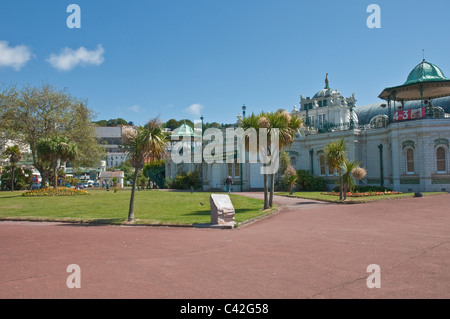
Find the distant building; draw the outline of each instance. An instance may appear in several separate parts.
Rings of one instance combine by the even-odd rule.
[[[111,185],[113,181],[114,178],[116,182],[118,187],[123,188],[124,186],[124,172],[122,171],[104,171],[99,173],[99,183],[101,187],[104,183]]]
[[[122,127],[118,126],[119,127],[96,127],[97,137],[100,144],[104,147],[107,154],[105,159],[107,168],[111,168],[119,166],[127,160],[127,157],[122,147]]]

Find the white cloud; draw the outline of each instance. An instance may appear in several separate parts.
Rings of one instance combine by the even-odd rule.
[[[204,106],[200,104],[193,104],[191,105],[185,109],[185,113],[186,112],[192,115],[197,117],[201,116],[201,110],[204,109]]]
[[[68,71],[74,68],[79,65],[83,66],[94,65],[98,66],[102,64],[105,60],[103,56],[105,51],[102,45],[98,45],[96,50],[89,50],[83,47],[81,47],[76,50],[69,48],[64,48],[59,55],[52,53],[47,60],[53,67],[59,70],[64,71]]]
[[[7,41],[0,41],[0,67],[11,67],[18,71],[30,60],[33,55],[28,47],[24,45],[19,45],[12,48]]]

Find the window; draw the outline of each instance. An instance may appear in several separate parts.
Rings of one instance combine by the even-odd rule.
[[[228,168],[228,176],[233,176],[233,163],[229,163],[227,164]]]
[[[446,151],[444,147],[438,147],[436,151],[437,167],[437,171],[443,173],[447,171],[446,166]]]
[[[240,177],[240,164],[236,162],[238,161],[236,159],[234,163],[229,163],[227,164],[228,168],[228,176],[235,177]]]
[[[235,165],[235,177],[240,177],[240,164],[236,162],[234,165]]]
[[[327,105],[328,100],[324,100],[323,103],[323,107],[326,107]]]
[[[322,101],[319,101],[318,103],[319,107],[322,107],[323,106]]]
[[[414,151],[412,148],[408,148],[406,152],[406,172],[410,174],[412,174],[415,172],[414,157]]]
[[[326,160],[324,155],[320,155],[319,159],[320,165],[320,175],[326,175]]]

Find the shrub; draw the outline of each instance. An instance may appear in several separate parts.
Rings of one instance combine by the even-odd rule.
[[[299,190],[302,191],[325,191],[327,188],[327,180],[321,177],[311,175],[308,170],[300,170],[298,171],[297,172],[297,185],[299,186]]]
[[[23,190],[30,189],[32,182],[32,171],[26,168],[20,167],[15,167],[14,174],[15,179],[14,188],[16,190]],[[11,190],[12,168],[10,164],[3,169],[1,177],[1,186],[2,190]]]
[[[199,176],[199,172],[195,171],[194,172],[182,173],[176,177],[171,186],[172,188],[177,189],[189,190],[192,186],[195,189],[200,189],[201,187],[201,181]]]

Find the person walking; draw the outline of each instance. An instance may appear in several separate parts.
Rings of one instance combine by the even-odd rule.
[[[226,191],[229,195],[231,192],[231,186],[233,183],[232,178],[231,180],[231,176],[227,176],[229,177],[227,178],[225,183],[226,185]]]

